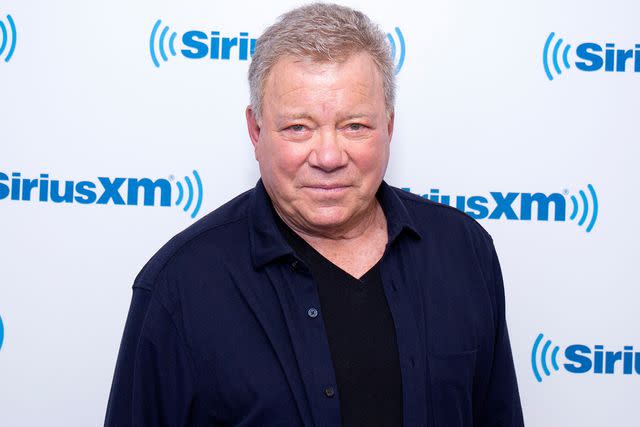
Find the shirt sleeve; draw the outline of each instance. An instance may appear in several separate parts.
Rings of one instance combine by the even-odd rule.
[[[165,307],[154,297],[149,289],[134,287],[132,300],[120,348],[106,414],[105,425],[122,427],[129,426],[179,426],[188,424],[189,413],[195,387],[194,383],[193,364],[186,346],[176,327],[174,320]]]
[[[491,277],[495,287],[496,329],[490,373],[487,385],[483,408],[476,426],[487,427],[522,427],[524,424],[519,393],[506,322],[505,309],[505,297],[502,273],[495,249],[491,241],[490,246],[492,263],[491,268]]]

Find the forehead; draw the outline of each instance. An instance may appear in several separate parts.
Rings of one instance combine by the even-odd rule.
[[[362,104],[377,108],[384,105],[384,92],[382,78],[377,66],[369,54],[365,52],[361,52],[352,55],[340,62],[320,62],[305,58],[286,56],[280,59],[272,68],[265,82],[263,98],[265,109],[275,108],[279,111],[299,108],[328,107],[351,107]]]

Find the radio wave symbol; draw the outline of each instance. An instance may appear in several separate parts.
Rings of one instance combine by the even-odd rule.
[[[168,57],[165,49],[165,45],[168,46],[169,51],[172,56],[176,56],[175,44],[176,32],[172,32],[167,43],[166,38],[170,30],[168,26],[164,26],[159,36],[157,46],[161,57],[164,62],[168,62]],[[156,53],[156,37],[162,23],[163,22],[158,18],[151,32],[149,46],[151,58],[156,67],[160,66]]]
[[[594,226],[598,216],[598,199],[594,188],[591,184],[586,185],[591,198],[591,204],[584,190],[580,190],[579,193],[580,199],[578,200],[575,195],[571,195],[572,211],[569,218],[572,220],[577,220],[579,226],[583,226],[588,219],[590,211],[590,204],[591,206],[591,217],[586,227],[586,232],[590,232]],[[578,217],[578,212],[582,210],[582,214]],[[582,209],[579,209],[581,204]]]
[[[559,56],[562,55],[562,62],[565,68],[569,70],[570,66],[568,59],[568,55],[571,45],[567,44],[564,48],[560,54],[560,52],[563,39],[559,38],[555,43],[552,50],[550,51],[552,42],[555,36],[555,32],[551,32],[546,40],[543,51],[543,64],[545,72],[549,80],[552,81],[553,77],[549,64],[549,56],[551,52],[551,62],[552,60],[553,67],[558,75],[562,74],[559,60]]]
[[[186,194],[186,200],[183,209],[184,212],[188,212],[195,200],[195,204],[193,210],[190,214],[191,218],[195,218],[200,209],[202,201],[203,193],[202,182],[197,171],[193,169],[193,174],[195,182],[195,188],[189,176],[185,176],[184,180],[186,184],[186,189],[183,185],[181,181],[176,181],[176,185],[178,189],[178,197],[175,203],[178,207],[185,199]]]
[[[392,34],[387,32],[387,38],[389,42],[391,50],[391,55],[393,59],[395,66],[395,74],[399,73],[403,65],[405,57],[405,43],[403,35],[399,27],[395,27],[395,33],[397,37],[399,45],[399,53],[396,48],[396,43]],[[396,59],[396,53],[398,53],[398,57]]]
[[[538,382],[542,382],[542,378],[538,369],[538,349],[543,339],[543,335],[541,332],[537,337],[532,348],[531,359],[532,370]],[[540,356],[540,364],[545,375],[549,377],[551,373],[547,363],[547,357],[549,349],[552,344],[551,340],[547,340],[545,344],[543,345]],[[559,367],[557,363],[557,355],[560,348],[556,345],[553,349],[549,359],[550,359],[552,366],[555,371],[559,371]]]
[[[5,62],[9,62],[9,61],[13,55],[15,49],[17,37],[17,33],[14,21],[10,14],[6,15],[6,19],[8,26],[0,19],[0,31],[1,35],[0,42],[0,58],[7,48],[8,48],[6,56],[4,60]]]
[[[2,320],[2,318],[0,315],[0,349],[2,348],[4,337],[4,328]]]

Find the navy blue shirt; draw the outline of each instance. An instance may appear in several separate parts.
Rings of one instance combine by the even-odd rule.
[[[378,262],[359,278],[352,276],[323,256],[274,214],[277,225],[288,243],[310,272],[317,286],[322,314],[337,384],[337,395],[340,401],[341,427],[382,427],[402,425],[402,389],[400,368],[394,323],[385,296]],[[326,392],[333,393],[335,389],[329,388]]]
[[[277,228],[263,183],[259,181],[256,187],[215,210],[172,239],[150,259],[134,281],[132,301],[117,362],[105,423],[109,426],[340,426],[340,409],[338,396],[325,390],[337,387],[316,285]],[[505,319],[504,293],[499,264],[490,236],[474,220],[453,208],[435,203],[382,183],[377,195],[386,217],[389,239],[380,266],[384,291],[395,325],[402,380],[404,426],[523,426],[522,414]]]

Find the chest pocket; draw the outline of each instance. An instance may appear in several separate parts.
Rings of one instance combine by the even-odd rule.
[[[458,353],[440,354],[429,354],[430,383],[434,417],[436,427],[473,427],[473,383],[477,350],[473,350]]]

